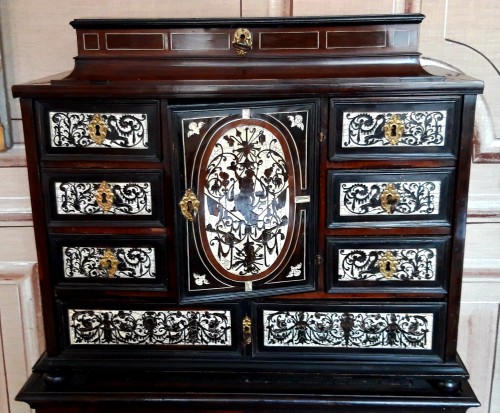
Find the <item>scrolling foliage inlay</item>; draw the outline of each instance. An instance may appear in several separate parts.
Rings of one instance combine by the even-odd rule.
[[[102,257],[106,255],[107,248],[101,247],[84,247],[73,246],[62,248],[62,252],[65,278],[108,278],[109,274],[109,269],[101,264]],[[120,279],[124,278],[128,279],[135,278],[153,279],[156,277],[155,260],[155,250],[152,248],[134,248],[118,247],[111,250],[117,261],[116,272],[113,274],[115,278]]]
[[[231,346],[231,315],[229,311],[197,311],[193,310],[181,311],[142,311],[120,310],[68,310],[70,334],[70,343],[75,344],[109,344],[132,345],[200,345]]]
[[[65,112],[49,112],[50,124],[51,146],[57,148],[71,147],[106,148],[145,149],[149,148],[148,135],[148,120],[146,114],[121,114],[105,113],[100,116],[100,119],[107,132],[97,141],[93,139],[88,127],[92,124],[95,115],[91,113]]]
[[[265,331],[264,346],[306,347],[367,348],[432,349],[433,314],[376,313],[322,312],[288,311],[264,311],[264,325]]]
[[[378,147],[395,145],[404,146],[422,147],[443,146],[445,142],[446,118],[446,111],[422,111],[420,112],[394,112],[390,113],[374,112],[368,112],[364,113],[356,112],[348,112],[344,113],[342,139],[342,147],[347,148],[370,147]],[[395,115],[399,117],[404,130],[397,142],[391,142],[387,137],[384,131],[384,127],[390,122],[391,118]]]
[[[413,249],[394,249],[388,250],[364,249],[342,249],[338,251],[339,256],[338,271],[340,281],[354,281],[387,280],[382,273],[380,267],[380,263],[386,253],[389,252],[394,256],[397,261],[397,265],[392,275],[391,280],[405,281],[427,281],[436,279],[436,249],[432,248],[417,248]]]

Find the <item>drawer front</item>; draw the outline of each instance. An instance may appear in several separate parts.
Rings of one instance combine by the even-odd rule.
[[[339,357],[348,354],[371,358],[376,354],[381,355],[395,354],[440,356],[442,348],[442,338],[439,332],[443,326],[444,304],[433,304],[415,303],[402,305],[398,304],[345,304],[336,302],[329,304],[306,305],[296,304],[258,304],[256,309],[261,335],[258,340],[259,351],[263,354],[268,353],[280,354],[295,353],[324,356],[328,354]]]
[[[37,112],[42,140],[42,156],[49,159],[52,157],[57,159],[57,155],[64,155],[65,159],[75,157],[92,159],[97,157],[115,156],[123,158],[144,159],[156,160],[160,159],[160,141],[159,104],[155,101],[140,101],[132,103],[116,102],[100,102],[94,103],[54,102],[37,102]]]
[[[327,237],[326,258],[326,273],[328,289],[330,293],[350,291],[380,292],[399,291],[415,292],[424,290],[444,293],[446,273],[448,267],[450,247],[450,237],[436,237],[428,238],[420,237],[400,238],[396,237],[367,239]]]
[[[52,266],[56,274],[56,281],[59,286],[82,285],[90,287],[96,287],[114,289],[126,287],[135,288],[153,287],[166,289],[167,280],[165,251],[167,246],[165,237],[149,237],[137,236],[131,237],[100,235],[51,235],[50,240]]]
[[[91,223],[91,224],[120,221],[132,224],[147,224],[156,226],[161,225],[163,218],[162,181],[162,172],[128,171],[116,171],[95,172],[67,173],[61,172],[55,173],[51,172],[45,174],[45,192],[49,197],[49,223],[57,222],[76,221],[80,224]]]
[[[106,305],[91,307],[84,305],[69,305],[61,307],[63,318],[65,322],[64,345],[68,350],[86,348],[105,349],[108,358],[111,346],[114,354],[119,354],[121,349],[127,352],[158,348],[164,357],[170,356],[165,350],[175,350],[178,355],[188,354],[192,351],[199,355],[205,352],[225,352],[238,351],[237,334],[234,330],[239,313],[235,305],[226,305],[199,307],[179,307],[172,305],[154,306],[134,303],[125,308]]]
[[[403,226],[413,225],[417,221],[432,225],[450,225],[451,207],[450,202],[453,191],[453,169],[430,170],[414,169],[412,170],[374,170],[362,172],[340,171],[328,171],[327,186],[327,211],[328,227],[332,228],[340,226],[380,225]]]
[[[350,100],[342,101],[331,100],[331,111],[332,115],[329,148],[329,156],[332,161],[338,158],[353,158],[357,159],[376,158],[425,157],[431,154],[442,157],[455,158],[457,147],[459,110],[460,106],[458,98],[434,101],[422,100],[401,100],[374,98],[363,102]]]

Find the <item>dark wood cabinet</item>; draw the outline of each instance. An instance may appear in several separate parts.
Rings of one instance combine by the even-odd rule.
[[[467,382],[468,374],[456,351],[474,109],[482,83],[467,76],[420,66],[417,39],[421,15],[354,17],[216,20],[74,20],[79,52],[70,75],[13,87],[14,96],[21,98],[38,255],[47,351],[34,367],[34,374],[17,397],[42,412],[165,411],[264,411],[297,408],[313,411],[392,411],[461,412],[478,404]]]

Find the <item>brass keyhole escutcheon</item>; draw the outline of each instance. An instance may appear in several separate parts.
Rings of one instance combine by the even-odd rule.
[[[401,120],[399,115],[393,115],[387,122],[384,126],[384,135],[385,137],[391,145],[397,145],[404,133],[404,124]]]
[[[95,114],[92,119],[87,126],[87,130],[91,139],[97,144],[102,145],[105,140],[107,135],[108,129],[107,125],[103,119],[100,114]]]
[[[378,264],[380,273],[387,279],[393,278],[397,270],[398,262],[395,256],[390,251],[386,251],[383,256],[379,259]]]
[[[234,48],[239,56],[244,56],[251,50],[253,45],[253,41],[251,32],[247,29],[243,28],[240,28],[235,31],[232,44]]]
[[[252,322],[249,316],[247,315],[243,318],[242,322],[243,338],[243,345],[246,346],[252,343],[252,335],[251,326]]]
[[[107,248],[101,258],[99,263],[101,267],[107,271],[107,274],[109,278],[113,278],[115,277],[119,262],[116,256],[110,248]]]
[[[109,212],[113,205],[114,201],[114,195],[109,184],[105,180],[99,186],[95,194],[95,198],[98,205],[104,212]]]
[[[389,183],[381,194],[380,197],[380,203],[382,208],[389,214],[393,214],[396,210],[397,205],[400,199],[400,195],[395,187],[392,183]]]
[[[182,215],[189,221],[194,221],[195,217],[199,213],[200,202],[193,191],[191,189],[187,189],[185,192],[183,197],[179,203],[179,205]]]

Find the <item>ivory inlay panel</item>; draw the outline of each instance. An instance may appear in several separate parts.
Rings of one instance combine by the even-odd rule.
[[[94,345],[98,344],[113,345],[169,345],[192,346],[231,346],[231,312],[226,310],[97,310],[88,310],[68,309],[69,335],[71,344]]]
[[[380,313],[305,311],[279,311],[263,310],[264,326],[264,347],[316,347],[380,349],[387,348],[395,348],[411,350],[432,350],[432,337],[434,318],[433,313]]]
[[[366,249],[340,249],[338,252],[338,267],[339,281],[345,282],[354,281],[431,281],[436,280],[436,260],[437,250],[433,248],[393,249]],[[391,277],[384,276],[379,267],[380,262],[388,250],[397,262],[397,266]]]
[[[435,215],[439,213],[441,181],[412,181],[410,182],[391,182],[401,197],[394,207],[392,215]],[[382,193],[385,191],[390,184],[382,182],[356,182],[352,183],[341,183],[340,187],[341,191],[340,216],[371,216],[375,215],[388,214],[388,212],[382,207],[381,202],[371,202],[372,198],[377,201]]]
[[[134,149],[148,149],[149,145],[148,138],[148,123],[147,114],[101,113],[101,117],[108,130],[105,138],[102,143],[98,143],[89,136],[88,126],[95,114],[89,113],[49,111],[50,131],[50,143],[52,148],[111,148]]]
[[[139,247],[133,248],[118,247],[114,248],[94,247],[83,247],[73,246],[71,247],[62,247],[62,253],[64,276],[66,278],[105,278],[128,279],[154,279],[156,276],[156,269],[155,252],[154,248],[143,248]],[[109,250],[113,257],[106,259],[106,255]],[[114,269],[111,260],[116,259],[116,266]]]
[[[406,146],[412,147],[421,146],[427,147],[444,146],[446,139],[445,133],[446,129],[447,111],[423,111],[419,112],[344,112],[342,122],[342,148],[377,147]],[[396,144],[392,145],[384,134],[384,126],[393,115],[398,115],[404,125],[404,132],[400,139]]]
[[[101,182],[55,182],[54,185],[57,207],[57,213],[61,215],[100,215],[104,214],[119,215],[152,215],[152,203],[151,184],[147,182],[120,183],[112,182],[108,182],[109,190],[103,201],[111,203],[110,209],[106,210],[99,206],[96,198],[96,194],[102,184]],[[112,203],[110,193],[113,193]]]

